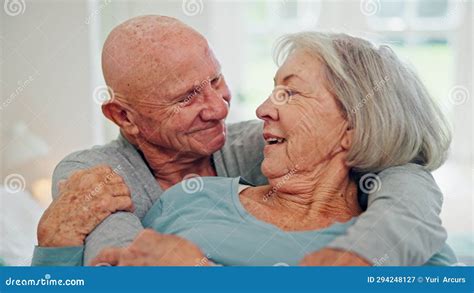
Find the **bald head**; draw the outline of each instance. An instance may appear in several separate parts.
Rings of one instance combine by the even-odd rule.
[[[112,88],[115,94],[130,101],[145,100],[150,96],[172,94],[180,84],[185,87],[184,81],[179,72],[183,66],[194,67],[190,64],[190,59],[196,59],[200,56],[212,54],[209,49],[206,39],[195,30],[176,19],[170,17],[154,15],[147,15],[133,18],[115,27],[107,38],[103,48],[102,57],[102,67],[105,80],[108,86]],[[194,70],[197,68],[186,68],[185,70]]]
[[[224,122],[227,115],[231,96],[218,62],[209,47],[206,39],[198,32],[174,18],[150,15],[133,18],[117,26],[109,35],[104,45],[102,57],[102,64],[105,81],[113,91],[116,99],[102,105],[102,110],[105,116],[119,126],[124,137],[141,149],[151,166],[155,163],[159,166],[164,166],[152,161],[163,159],[166,164],[182,157],[187,160],[191,157],[208,162],[208,157],[223,146],[225,139],[225,131]]]

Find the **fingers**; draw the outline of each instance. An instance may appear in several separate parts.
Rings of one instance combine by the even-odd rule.
[[[132,244],[131,247],[137,246],[140,247],[140,244],[144,243],[148,244],[148,243],[157,241],[161,241],[163,235],[151,229],[144,229],[137,235]]]
[[[163,235],[156,231],[152,229],[147,228],[140,232],[138,236],[141,237],[156,237],[161,238]]]
[[[130,192],[122,177],[108,166],[101,165],[88,170],[89,172],[88,174],[94,177],[90,182],[97,186],[105,187],[110,194],[114,196],[130,195]]]
[[[123,180],[117,172],[120,166],[120,165],[113,169],[109,166],[105,165],[99,165],[94,167],[86,169],[81,169],[74,172],[70,175],[68,179],[79,180],[84,181],[84,177],[87,177],[88,175],[92,175],[96,177],[93,181],[98,179],[106,183],[110,182],[115,183],[123,182]]]
[[[108,192],[109,193],[113,196],[130,196],[130,191],[127,185],[123,183],[120,184],[110,185],[106,187]]]
[[[118,174],[111,167],[104,165],[100,165],[92,168],[79,170],[75,172],[64,182],[58,182],[58,186],[63,186],[76,193],[81,192],[90,192],[94,195],[106,194],[110,194],[113,196],[119,196],[126,195],[130,196],[130,192],[122,177]]]
[[[126,196],[117,196],[119,197],[115,197],[111,198],[110,202],[110,206],[111,208],[110,212],[122,211],[126,211],[133,212],[134,210],[134,206],[131,198]]]
[[[120,260],[120,257],[125,248],[107,248],[103,250],[90,262],[90,266],[117,266]]]

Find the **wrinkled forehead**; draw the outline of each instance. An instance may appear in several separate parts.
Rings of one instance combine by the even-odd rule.
[[[139,59],[123,78],[131,86],[129,89],[129,97],[136,100],[154,103],[164,103],[184,94],[195,86],[212,77],[220,72],[220,66],[213,53],[205,40],[196,40],[192,43],[178,40],[170,43],[142,46],[142,53],[135,58]]]
[[[205,38],[197,32],[192,29],[174,21],[156,23],[154,19],[146,21],[139,19],[125,24],[114,30],[106,40],[102,56],[102,63],[105,79],[117,94],[127,98],[131,102],[140,100],[149,102],[153,100],[176,96],[187,89],[213,75],[220,70],[219,65]]]
[[[163,60],[162,67],[162,75],[158,77],[160,86],[156,90],[156,94],[166,98],[172,98],[180,94],[184,94],[195,86],[200,84],[206,80],[213,77],[220,72],[220,65],[212,51],[207,44],[198,46],[190,45],[174,50],[169,48],[163,53],[170,57]]]

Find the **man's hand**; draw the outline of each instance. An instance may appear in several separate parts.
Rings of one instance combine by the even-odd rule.
[[[124,266],[209,266],[209,261],[195,244],[183,238],[173,235],[168,235],[160,234],[148,228],[141,232],[130,246],[125,248],[108,248],[103,250],[96,258],[91,261],[90,265],[94,266],[101,265]]]
[[[130,192],[120,175],[116,174],[109,166],[98,166],[90,169],[80,170],[74,173],[66,180],[59,183],[59,197],[55,200],[52,203],[42,216],[38,225],[38,245],[44,247],[78,246],[83,244],[86,236],[100,223],[111,214],[119,210],[128,211],[133,211],[133,204],[131,199]]]
[[[303,258],[303,259],[300,263],[301,266],[371,266],[371,263],[357,255],[352,252],[334,249],[327,248],[310,254]]]

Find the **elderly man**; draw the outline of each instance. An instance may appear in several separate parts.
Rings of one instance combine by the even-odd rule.
[[[53,195],[56,199],[41,220],[38,229],[38,242],[33,261],[33,265],[76,265],[87,264],[105,247],[130,245],[138,234],[138,243],[152,243],[159,245],[159,237],[153,233],[143,233],[142,218],[164,190],[191,176],[241,176],[254,185],[267,183],[260,170],[264,141],[261,135],[262,124],[254,120],[225,126],[224,121],[228,113],[231,96],[217,61],[205,38],[196,31],[175,19],[161,16],[140,16],[122,23],[110,33],[103,48],[102,63],[105,81],[112,90],[113,98],[102,106],[103,114],[120,128],[120,135],[118,139],[106,145],[74,153],[63,159],[55,169]],[[311,256],[314,265],[368,265],[372,264],[397,265],[422,265],[445,244],[446,236],[439,217],[442,196],[429,172],[401,166],[380,171],[381,188],[371,190],[368,199],[368,209],[348,231],[347,235],[338,238],[327,247]],[[127,196],[130,190],[132,203]],[[68,178],[67,184],[60,182]],[[149,244],[146,249],[154,249]]]

